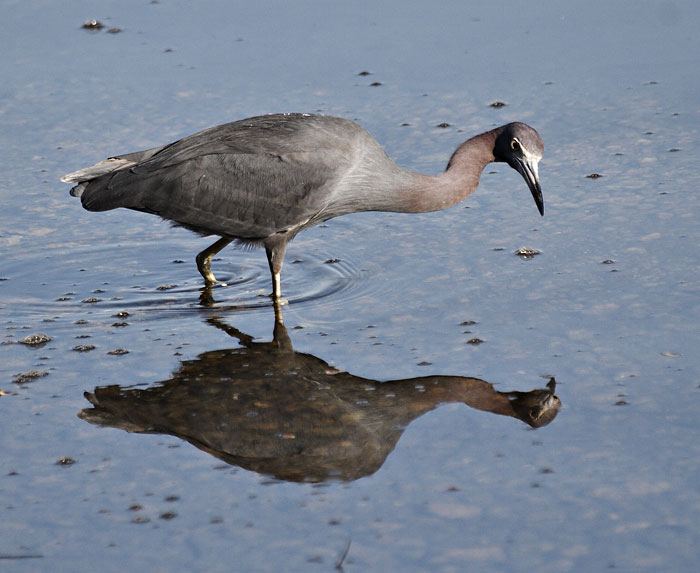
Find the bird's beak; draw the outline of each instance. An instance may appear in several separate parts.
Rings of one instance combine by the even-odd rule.
[[[541,215],[544,216],[544,203],[538,173],[538,163],[539,159],[533,156],[527,156],[516,161],[515,167],[525,180],[532,194],[534,200]]]

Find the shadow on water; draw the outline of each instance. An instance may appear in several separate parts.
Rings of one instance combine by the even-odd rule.
[[[77,416],[91,423],[141,433],[168,434],[181,438],[227,463],[283,480],[298,482],[317,482],[334,479],[350,481],[375,473],[393,450],[406,427],[414,420],[442,404],[460,402],[476,409],[518,419],[535,428],[549,424],[556,416],[562,403],[554,394],[556,383],[553,377],[545,388],[524,392],[499,392],[488,382],[474,378],[457,376],[428,376],[383,382],[359,377],[334,368],[315,356],[295,351],[282,320],[281,309],[277,308],[272,342],[254,342],[252,337],[212,316],[206,321],[239,341],[240,347],[202,353],[196,359],[184,361],[171,378],[147,389],[128,388],[116,385],[100,387],[85,395],[93,407],[82,410]]]

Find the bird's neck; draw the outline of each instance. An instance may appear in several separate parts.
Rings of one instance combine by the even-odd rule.
[[[435,176],[416,174],[411,183],[402,190],[408,199],[402,203],[407,206],[406,212],[427,212],[445,209],[462,201],[474,191],[478,185],[481,173],[486,165],[495,160],[493,150],[497,133],[493,130],[476,136],[462,143],[453,154],[445,170],[442,174]]]
[[[428,411],[432,410],[441,404],[462,402],[472,408],[497,414],[512,417],[517,416],[507,395],[497,392],[492,384],[485,381],[473,378],[450,376],[427,376],[418,378],[382,383],[383,387],[391,389],[391,392],[400,398],[399,403],[410,404],[411,419],[414,419]]]

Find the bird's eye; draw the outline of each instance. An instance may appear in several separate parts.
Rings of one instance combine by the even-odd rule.
[[[511,149],[515,151],[519,151],[521,146],[520,145],[519,141],[515,138],[513,138],[510,143]]]

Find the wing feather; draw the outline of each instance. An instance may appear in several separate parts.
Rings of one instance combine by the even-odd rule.
[[[119,156],[115,160],[130,160],[123,167],[103,174],[81,185],[83,206],[89,210],[100,211],[123,207],[152,213],[204,234],[216,234],[257,241],[276,233],[296,233],[311,221],[319,222],[334,187],[355,162],[355,148],[352,135],[366,132],[354,123],[341,119],[310,116],[324,121],[305,121],[306,116],[262,116],[209,129],[164,147],[138,161],[138,153]]]

